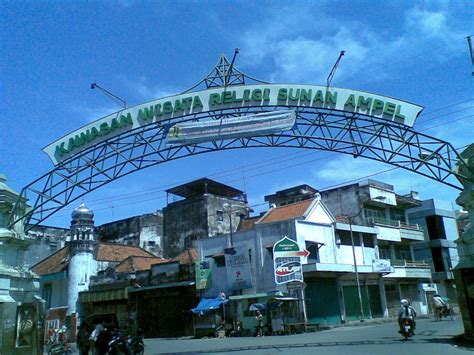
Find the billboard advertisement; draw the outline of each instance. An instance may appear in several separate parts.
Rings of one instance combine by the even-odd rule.
[[[228,288],[232,290],[239,290],[243,289],[252,288],[251,272],[248,251],[247,247],[231,247],[224,250],[226,269]]]
[[[306,250],[301,250],[297,242],[292,240],[285,236],[285,237],[273,245],[274,273],[276,284],[283,284],[295,281],[303,282],[302,257],[307,257],[310,253]]]

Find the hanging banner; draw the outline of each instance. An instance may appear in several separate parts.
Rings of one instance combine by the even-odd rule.
[[[226,267],[227,281],[229,289],[234,290],[239,290],[243,289],[252,288],[251,272],[248,254],[248,251],[246,247],[231,247],[224,250],[225,261]]]
[[[196,288],[198,290],[209,288],[211,287],[212,274],[208,262],[203,261],[205,262],[196,262],[195,266]]]
[[[308,250],[301,250],[297,242],[292,240],[285,236],[285,237],[274,244],[273,248],[274,270],[275,280],[276,284],[283,284],[294,281],[298,281],[303,282],[303,275],[301,258],[309,255]]]

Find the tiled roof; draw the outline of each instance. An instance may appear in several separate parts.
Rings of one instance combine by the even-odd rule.
[[[98,243],[95,250],[96,254],[96,259],[99,261],[105,261],[118,262],[122,261],[130,256],[155,257],[155,255],[139,247],[135,246],[124,245],[112,243]]]
[[[191,264],[198,260],[198,254],[196,250],[197,249],[192,248],[185,251],[180,254],[175,258],[172,260],[179,261],[181,265]]]
[[[255,216],[257,217],[254,217],[242,219],[239,225],[238,230],[240,231],[252,229],[257,221],[259,220],[260,216]]]
[[[139,247],[110,243],[103,243],[99,242],[95,248],[96,260],[100,261],[119,262],[123,261],[131,256],[147,258],[156,258],[156,256],[146,250]],[[69,263],[69,247],[66,246],[55,253],[44,259],[32,267],[32,270],[39,275],[46,275],[66,270]]]
[[[315,199],[311,199],[307,200],[301,201],[295,203],[279,207],[273,208],[266,213],[257,223],[267,223],[271,222],[282,221],[299,218],[303,216],[313,201]]]
[[[149,257],[131,256],[124,260],[116,266],[116,272],[129,272],[149,270],[153,264],[157,264],[169,261],[169,259],[167,259],[156,257]]]
[[[32,271],[39,275],[46,275],[64,271],[66,270],[69,262],[69,248],[70,247],[66,246],[36,264],[32,267]]]

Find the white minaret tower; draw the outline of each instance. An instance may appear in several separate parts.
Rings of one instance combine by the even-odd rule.
[[[88,290],[90,277],[97,274],[97,263],[94,257],[94,246],[95,242],[94,223],[94,212],[82,204],[73,211],[71,216],[72,218],[70,230],[71,234],[69,245],[68,289],[68,310],[67,314],[71,315],[75,314],[76,318],[79,318],[80,311],[78,302],[79,292]]]

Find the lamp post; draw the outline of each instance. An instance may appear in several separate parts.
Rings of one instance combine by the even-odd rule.
[[[363,205],[356,214],[351,216],[345,216],[349,224],[349,228],[351,241],[352,253],[353,255],[354,269],[358,294],[360,320],[362,323],[364,316],[362,298],[361,292],[359,275],[358,270],[356,257],[354,240],[353,233],[352,225],[355,218],[360,215],[363,210],[365,206]],[[377,196],[371,200],[377,200],[382,201],[387,198],[383,196]]]
[[[362,300],[360,284],[356,256],[355,251],[355,247],[352,227],[353,219],[360,214],[363,209],[362,207],[357,214],[353,216],[350,216],[347,218],[349,223],[350,234],[352,250],[354,266],[354,269],[358,294],[359,308],[360,321],[362,322],[364,317]]]

